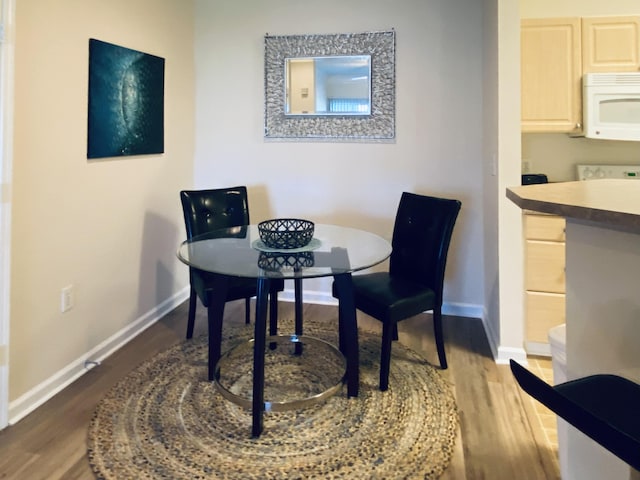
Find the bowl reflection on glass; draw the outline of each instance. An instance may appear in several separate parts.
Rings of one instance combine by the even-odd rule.
[[[303,268],[308,268],[314,266],[314,253],[312,252],[285,253],[265,252],[261,252],[258,261],[258,265],[261,269],[269,271],[296,270]]]

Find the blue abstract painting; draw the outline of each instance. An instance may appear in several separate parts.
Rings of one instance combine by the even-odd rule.
[[[89,82],[87,159],[146,154],[164,153],[164,77],[165,59],[159,57],[94,39],[89,39]]]

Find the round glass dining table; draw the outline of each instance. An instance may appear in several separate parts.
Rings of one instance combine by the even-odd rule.
[[[254,278],[257,282],[256,317],[254,332],[252,416],[252,435],[257,438],[263,430],[263,413],[270,408],[264,399],[264,355],[266,344],[267,302],[271,279],[291,279],[295,281],[296,335],[301,333],[302,279],[332,276],[339,301],[339,348],[346,360],[346,380],[348,397],[358,396],[359,378],[359,360],[356,316],[351,273],[369,268],[386,260],[391,254],[391,244],[379,235],[358,229],[333,225],[316,224],[311,242],[304,247],[296,249],[278,250],[269,248],[261,241],[257,225],[247,225],[218,230],[186,240],[179,247],[177,254],[181,261],[193,268],[217,274],[209,317],[209,357],[208,361],[209,381],[214,379],[216,365],[220,358],[222,323],[228,280],[232,277]]]

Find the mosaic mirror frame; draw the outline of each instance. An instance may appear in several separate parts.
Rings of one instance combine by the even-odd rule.
[[[264,139],[287,140],[321,139],[339,141],[389,141],[395,139],[395,31],[357,33],[272,36],[267,34],[264,42],[265,83]],[[285,115],[285,59],[303,57],[340,56],[371,55],[371,114],[364,116],[321,116],[309,115],[297,116]]]

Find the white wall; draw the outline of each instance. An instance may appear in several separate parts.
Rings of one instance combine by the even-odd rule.
[[[529,170],[534,173],[545,173],[552,182],[577,180],[576,164],[603,164],[640,165],[640,142],[620,141],[612,141],[582,138],[572,138],[564,134],[539,133],[537,134],[522,134],[522,160],[528,162]]]
[[[484,247],[482,255],[485,281],[484,286],[484,316],[486,329],[496,346],[499,342],[500,325],[499,284],[499,246],[497,237],[499,228],[498,206],[500,202],[498,190],[498,171],[502,170],[499,166],[499,138],[497,134],[499,127],[499,97],[498,93],[499,67],[500,56],[498,47],[499,43],[498,13],[499,5],[499,0],[485,0],[483,11],[483,59],[484,63],[483,74],[483,117],[483,147],[484,167],[482,179],[483,183],[483,207]]]
[[[520,238],[519,224],[512,222],[514,206],[504,200],[504,185],[519,181],[518,85],[513,76],[514,58],[517,66],[518,9],[506,0],[324,1],[321,10],[295,0],[270,2],[222,0],[216,2],[171,0],[56,2],[20,0],[17,13],[16,96],[11,295],[10,398],[17,416],[77,372],[88,352],[101,353],[120,336],[145,324],[183,298],[188,281],[186,268],[175,259],[175,248],[184,235],[177,193],[182,188],[246,184],[249,188],[253,223],[268,217],[290,215],[369,229],[389,238],[399,197],[402,190],[459,198],[464,203],[453,237],[446,278],[445,305],[448,312],[483,316],[495,344],[521,347],[521,304],[500,293],[506,283],[515,289],[519,280],[509,246]],[[397,139],[392,144],[317,142],[265,142],[263,138],[263,42],[264,34],[330,33],[392,29],[397,31]],[[166,154],[94,161],[86,161],[87,44],[89,36],[166,57]],[[76,307],[64,314],[59,313],[60,289],[70,283],[76,288]],[[317,298],[328,298],[328,282],[307,282],[304,288],[317,291]],[[509,304],[513,315],[506,318],[499,310]]]
[[[620,164],[640,165],[640,142],[630,142],[610,141],[581,138],[571,138],[566,134],[559,133],[549,134],[522,134],[522,159],[527,162],[522,166],[530,172],[547,174],[550,181],[572,181],[577,179],[575,165],[583,163]],[[640,3],[636,0],[611,0],[607,1],[595,0],[520,0],[521,18],[538,18],[570,16],[575,17],[620,15],[640,15]]]
[[[114,344],[113,335],[148,322],[185,296],[183,290],[188,283],[188,270],[176,259],[175,251],[185,232],[177,192],[193,183],[194,120],[193,3],[183,0],[99,0],[71,1],[19,0],[16,13],[14,158],[13,162],[10,345],[10,414],[14,420],[81,371],[88,352],[99,356]],[[87,117],[88,39],[94,38],[165,57],[165,154],[93,160],[86,159]],[[75,290],[75,307],[63,315],[60,311],[60,289],[71,283]]]
[[[445,306],[449,312],[482,316],[498,360],[522,352],[522,245],[520,211],[504,197],[505,187],[519,183],[520,157],[543,158],[552,178],[565,179],[575,158],[636,158],[636,145],[604,146],[556,135],[523,136],[521,156],[519,128],[519,17],[621,14],[635,11],[637,0],[589,1],[521,0],[519,5],[507,0],[476,0],[327,1],[310,13],[309,4],[294,0],[261,1],[153,0],[98,2],[20,0],[17,10],[14,178],[12,193],[10,397],[15,417],[77,373],[87,353],[102,353],[121,336],[145,325],[183,298],[188,281],[186,268],[175,259],[175,247],[184,235],[177,193],[181,188],[247,184],[253,220],[290,215],[369,229],[389,237],[401,190],[459,198],[464,203],[453,237],[446,279]],[[397,139],[391,144],[263,141],[263,40],[265,34],[334,33],[392,29],[397,31]],[[166,57],[166,151],[163,155],[86,161],[87,44],[89,36]],[[76,288],[76,307],[63,315],[59,312],[60,289],[70,283]],[[328,282],[305,283],[318,299],[328,298]]]
[[[482,188],[483,160],[482,111],[482,2],[471,0],[403,0],[395,3],[384,0],[326,0],[319,9],[297,0],[279,0],[274,2],[223,0],[218,1],[196,0],[196,102],[197,106],[195,175],[197,187],[214,187],[244,183],[249,188],[252,222],[279,216],[300,216],[321,223],[334,223],[364,228],[390,238],[398,202],[402,190],[461,199],[462,209],[453,236],[446,277],[445,302],[451,308],[481,314],[484,300],[483,255],[483,205]],[[264,35],[340,33],[396,29],[396,140],[394,144],[314,142],[265,142],[263,138],[264,80]],[[329,282],[305,282],[305,290],[314,290],[330,299]]]
[[[521,184],[519,160],[520,150],[520,28],[519,9],[517,3],[506,0],[500,0],[498,6],[498,118],[499,132],[498,130],[499,173],[497,185],[498,207],[498,255],[499,265],[498,276],[499,328],[496,333],[493,324],[489,324],[490,339],[495,338],[493,342],[498,344],[497,361],[506,362],[512,357],[518,360],[525,360],[523,347],[524,337],[524,298],[522,217],[521,210],[505,197],[507,187]],[[496,288],[494,283],[492,290]]]
[[[525,359],[523,345],[523,325],[522,222],[520,209],[504,197],[506,187],[520,184],[520,111],[519,48],[520,28],[518,4],[507,0],[485,0],[483,7],[484,36],[483,41],[484,55],[483,114],[484,158],[483,175],[484,275],[485,281],[484,288],[485,328],[493,354],[498,362],[506,362],[511,357],[521,361]]]

